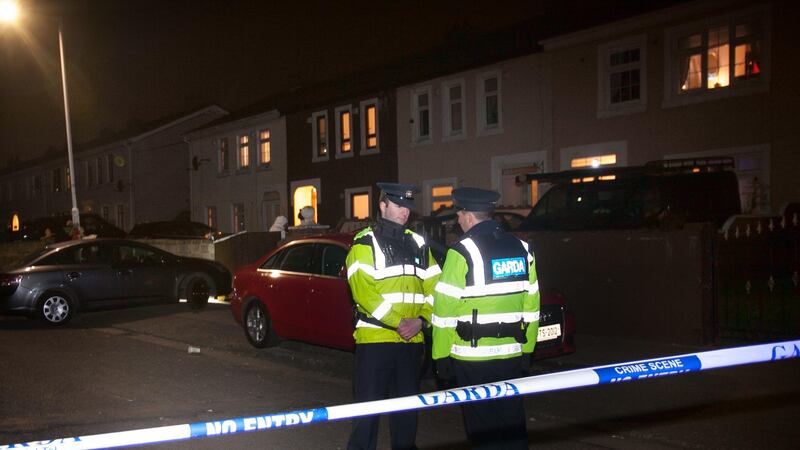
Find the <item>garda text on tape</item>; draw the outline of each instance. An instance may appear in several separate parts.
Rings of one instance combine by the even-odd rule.
[[[15,449],[58,450],[85,450],[131,446],[226,435],[305,425],[318,422],[352,419],[364,416],[453,405],[595,385],[641,380],[725,367],[795,358],[800,357],[800,340],[723,349],[669,357],[664,357],[548,374],[383,400],[311,409],[160,427],[65,438],[51,439],[14,444],[0,445],[0,450]]]

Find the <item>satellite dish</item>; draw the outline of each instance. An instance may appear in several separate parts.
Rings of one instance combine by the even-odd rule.
[[[124,158],[125,157],[119,156],[121,155],[116,155],[113,159],[114,165],[118,167],[124,167],[126,162]]]

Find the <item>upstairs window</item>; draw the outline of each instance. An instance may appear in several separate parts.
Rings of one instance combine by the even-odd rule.
[[[105,178],[103,172],[105,168],[102,157],[97,157],[95,162],[96,164],[96,169],[97,185],[101,185],[105,182]]]
[[[346,106],[337,108],[335,113],[336,121],[336,128],[337,132],[336,136],[337,150],[337,157],[344,157],[352,155],[352,116],[350,106]]]
[[[219,172],[226,172],[229,168],[229,154],[228,141],[227,137],[223,137],[219,139],[219,158],[218,162]]]
[[[271,152],[270,133],[270,129],[263,129],[259,131],[259,164],[263,166],[269,164],[271,160]]]
[[[245,169],[249,167],[250,163],[250,152],[249,135],[246,134],[239,136],[238,157],[238,169]]]
[[[425,87],[416,90],[412,94],[412,116],[413,128],[412,137],[413,141],[419,143],[431,140],[431,112],[430,108],[431,100],[431,87]]]
[[[768,86],[769,50],[767,11],[763,5],[750,10],[700,23],[675,28],[667,31],[669,60],[670,88],[665,91],[667,107],[672,103],[681,104],[715,98],[766,91]]]
[[[633,38],[614,42],[599,47],[598,58],[599,65],[598,106],[598,117],[606,117],[632,113],[643,112],[646,107],[646,35],[641,35]]]
[[[361,155],[379,153],[379,128],[378,103],[376,98],[360,102],[361,130]]]
[[[206,206],[206,223],[209,227],[213,228],[217,228],[217,216],[216,207],[212,206]]]
[[[106,156],[106,166],[107,170],[108,180],[109,184],[114,182],[114,156],[113,154],[109,154],[107,155]]]
[[[328,124],[327,111],[313,113],[311,117],[312,131],[312,142],[313,148],[312,161],[326,161],[329,159],[328,152]]]
[[[84,161],[85,177],[85,187],[93,187],[95,180],[95,166],[91,162],[87,160],[88,161]]]
[[[443,84],[443,110],[444,132],[444,137],[460,137],[464,136],[465,111],[463,94],[464,90],[464,82],[460,80]]]
[[[478,127],[479,134],[491,134],[502,131],[502,104],[500,71],[492,71],[478,77],[477,109]]]

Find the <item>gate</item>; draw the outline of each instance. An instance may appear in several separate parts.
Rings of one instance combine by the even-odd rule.
[[[800,204],[794,203],[787,206],[780,215],[771,217],[737,216],[732,217],[713,240],[714,288],[715,320],[718,340],[734,340],[757,341],[800,335]]]

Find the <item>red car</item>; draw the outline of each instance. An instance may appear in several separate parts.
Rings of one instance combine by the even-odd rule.
[[[254,263],[238,269],[234,276],[231,309],[234,319],[243,326],[248,342],[261,349],[277,342],[278,337],[296,340],[349,351],[354,350],[352,303],[346,277],[345,259],[353,238],[353,233],[300,238],[281,245]],[[534,358],[542,358],[574,352],[574,325],[572,314],[566,310],[562,296],[544,292],[542,296],[539,335]]]

